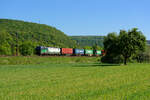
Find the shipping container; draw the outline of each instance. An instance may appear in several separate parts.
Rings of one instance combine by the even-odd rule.
[[[64,55],[68,55],[66,54],[72,55],[73,53],[73,49],[71,48],[61,48],[61,54]]]
[[[47,48],[41,48],[41,52],[42,56],[43,54],[47,54]]]
[[[95,55],[100,56],[102,52],[100,51],[102,50],[96,50],[95,53]]]
[[[93,50],[89,50],[85,49],[85,55],[92,56],[93,54]]]
[[[84,55],[84,49],[74,49],[74,55]]]
[[[47,54],[60,54],[60,50],[61,52],[60,48],[51,47],[47,47]]]

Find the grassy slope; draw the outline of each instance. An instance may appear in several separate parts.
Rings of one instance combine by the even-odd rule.
[[[63,63],[59,64],[55,64],[47,63],[48,64],[34,65],[0,65],[0,99],[3,100],[150,100],[150,82],[149,78],[150,74],[150,69],[149,64],[130,64],[127,66],[119,66],[115,65],[115,66],[95,64],[89,63],[73,63],[67,64]]]

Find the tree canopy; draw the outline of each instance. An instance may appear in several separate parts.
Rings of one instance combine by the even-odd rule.
[[[107,62],[106,59],[106,57],[109,63],[109,61],[111,62],[115,62],[115,60],[119,61],[120,63],[121,59],[121,55],[123,58],[123,60],[125,65],[127,64],[127,60],[134,55],[135,56],[140,52],[144,52],[146,45],[146,39],[144,35],[143,35],[141,31],[137,31],[139,30],[136,28],[134,28],[128,31],[124,30],[120,30],[120,32],[118,36],[116,33],[109,33],[105,39],[104,40],[104,47],[107,52],[106,55],[103,59],[104,60],[105,57],[105,61]],[[117,56],[117,59],[114,60],[114,58],[116,58]],[[111,60],[108,60],[109,59]]]

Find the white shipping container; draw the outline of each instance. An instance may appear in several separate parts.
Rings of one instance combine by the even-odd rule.
[[[48,47],[48,53],[51,54],[60,54],[60,50],[61,52],[60,48]]]

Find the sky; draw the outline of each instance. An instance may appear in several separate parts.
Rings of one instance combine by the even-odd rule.
[[[150,41],[150,0],[0,0],[0,18],[9,19],[14,19],[26,21],[30,22],[34,22],[42,24],[46,24],[55,27],[63,32],[68,35],[106,35],[111,32],[119,32],[120,29],[123,29],[128,30],[132,28],[137,27]]]

